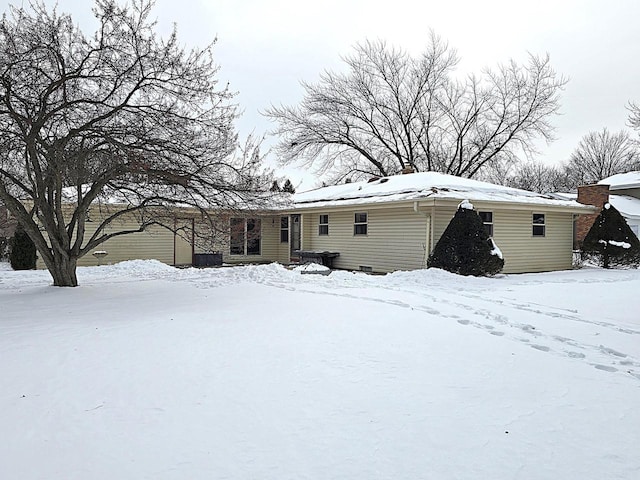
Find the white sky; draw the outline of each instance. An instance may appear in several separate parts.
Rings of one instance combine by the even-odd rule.
[[[494,66],[511,58],[524,62],[528,52],[542,55],[549,52],[552,66],[569,80],[561,99],[562,115],[553,119],[558,139],[550,146],[541,144],[539,159],[551,164],[566,160],[584,134],[605,127],[615,131],[624,128],[628,115],[625,106],[630,100],[640,102],[640,2],[636,0],[612,0],[608,2],[593,0],[541,0],[527,3],[502,0],[460,0],[438,1],[396,0],[392,2],[375,0],[325,0],[319,3],[288,0],[157,0],[155,14],[163,31],[168,31],[173,22],[177,23],[180,38],[185,44],[203,46],[217,36],[216,56],[221,68],[220,79],[229,82],[232,89],[239,92],[237,100],[245,113],[238,125],[241,134],[266,132],[273,126],[259,113],[272,104],[295,104],[303,97],[299,80],[315,81],[323,69],[341,69],[340,57],[350,53],[354,44],[367,39],[384,39],[415,54],[420,53],[426,44],[430,27],[456,48],[462,60],[459,69],[463,73],[478,72],[485,66]],[[58,0],[59,10],[71,12],[82,25],[91,17],[89,0]],[[302,188],[309,188],[314,183],[306,176]],[[296,184],[303,176],[288,172]],[[12,2],[0,0],[2,11]]]

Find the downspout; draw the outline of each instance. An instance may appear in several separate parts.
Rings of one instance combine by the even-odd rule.
[[[434,202],[432,206],[431,221],[430,230],[430,249],[434,249],[434,230],[436,223],[436,214],[435,199]]]
[[[425,217],[425,223],[426,229],[425,236],[424,253],[422,263],[422,267],[426,268],[427,264],[427,260],[431,250],[432,240],[433,234],[431,230],[431,217],[428,213],[419,211],[419,205],[418,201],[413,201],[413,209],[416,214],[423,214]]]
[[[193,217],[191,220],[191,265],[193,266],[195,258],[195,220]]]

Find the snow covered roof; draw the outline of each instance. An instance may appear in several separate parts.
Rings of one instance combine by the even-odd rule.
[[[610,185],[610,190],[614,190],[636,188],[640,188],[640,171],[633,171],[627,173],[621,174],[617,174],[604,179],[598,182],[598,184]]]
[[[626,218],[640,219],[640,199],[625,195],[609,195],[609,203],[612,205]],[[553,196],[569,200],[578,198],[576,193],[554,193]]]
[[[527,204],[582,209],[589,208],[570,199],[560,199],[554,196],[536,193],[528,191],[434,172],[423,172],[404,175],[385,177],[372,181],[366,181],[326,187],[295,194],[293,199],[295,207],[309,207],[342,206],[388,202],[413,201],[432,199],[445,199],[496,202]]]
[[[220,208],[255,210],[280,210],[291,208],[291,194],[284,192],[255,192],[251,194],[244,193],[236,195],[232,192],[221,192],[217,195],[211,195],[207,197],[192,193],[177,185],[170,186],[141,183],[134,188],[126,189],[127,190],[114,188],[108,185],[103,188],[99,196],[93,203],[114,206],[131,206],[138,205],[143,198],[159,198],[154,204],[163,204],[186,208],[198,207],[207,209]],[[62,191],[63,202],[73,203],[77,202],[77,187],[64,187]],[[82,196],[87,194],[91,186],[87,184],[82,186]]]
[[[634,197],[623,195],[610,195],[609,201],[624,217],[629,218],[640,219],[640,199]]]

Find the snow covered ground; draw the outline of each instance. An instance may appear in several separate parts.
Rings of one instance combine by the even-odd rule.
[[[80,288],[54,288],[46,271],[14,272],[0,264],[0,479],[523,479],[640,479],[640,270],[587,270],[468,279],[436,270],[397,273],[379,277],[338,271],[328,276],[303,274],[276,265],[198,270],[177,270],[151,260],[79,269]]]

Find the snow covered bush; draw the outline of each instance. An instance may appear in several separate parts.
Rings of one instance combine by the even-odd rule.
[[[14,270],[25,270],[34,269],[36,265],[36,248],[33,242],[25,232],[22,227],[18,225],[14,234],[14,235],[10,241],[10,251],[9,258],[11,266]]]
[[[605,268],[614,267],[640,267],[640,241],[632,231],[622,216],[615,208],[607,202],[584,239],[582,250],[583,259],[590,261]]]
[[[498,274],[505,264],[499,249],[488,235],[485,229],[481,218],[469,202],[465,201],[460,204],[456,213],[445,230],[428,259],[427,268],[440,268],[450,272],[465,275],[484,276]]]

